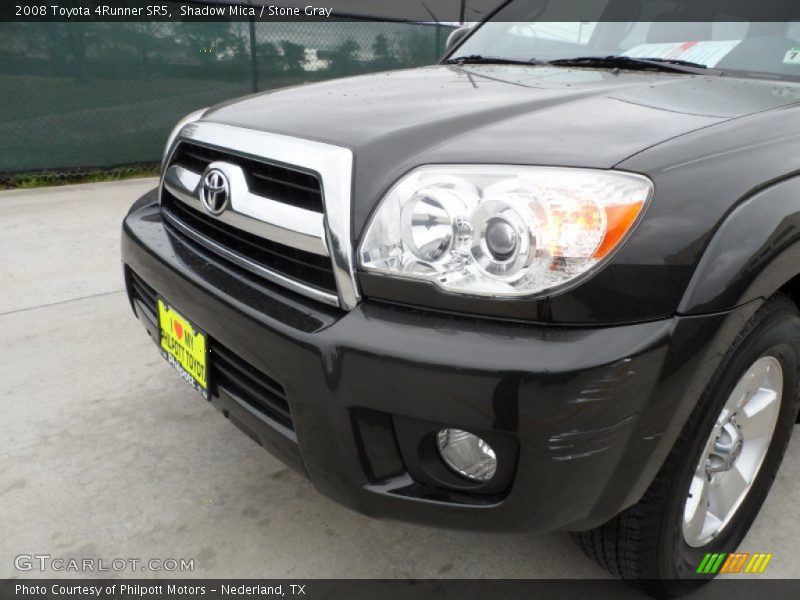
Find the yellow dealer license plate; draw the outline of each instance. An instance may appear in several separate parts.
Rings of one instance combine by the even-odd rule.
[[[184,380],[191,384],[203,397],[207,398],[207,336],[162,299],[158,297],[158,305],[160,336],[160,348],[162,354]]]

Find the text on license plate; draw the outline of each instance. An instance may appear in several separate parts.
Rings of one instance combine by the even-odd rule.
[[[202,396],[207,398],[207,340],[206,335],[176,311],[163,300],[158,297],[158,311],[160,334],[160,345],[161,353],[186,381],[190,383]]]

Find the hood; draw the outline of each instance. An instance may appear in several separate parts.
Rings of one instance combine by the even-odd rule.
[[[637,153],[676,137],[729,120],[794,103],[800,99],[800,86],[775,82],[665,73],[495,65],[487,66],[439,66],[354,77],[257,94],[212,108],[204,120],[310,139],[348,147],[355,153],[354,202],[354,231],[358,234],[376,202],[400,176],[415,166],[430,163],[501,163],[609,168]]]

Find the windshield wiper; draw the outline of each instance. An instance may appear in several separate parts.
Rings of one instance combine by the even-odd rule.
[[[696,74],[717,74],[721,72],[710,68],[705,65],[682,60],[661,58],[617,56],[613,55],[604,57],[590,56],[553,60],[548,63],[554,66],[569,66],[625,69],[630,70],[656,70]]]
[[[498,57],[492,57],[474,54],[474,55],[461,56],[444,60],[442,64],[455,64],[459,65],[468,64],[488,64],[511,65],[550,65],[547,61],[534,58],[527,60],[521,60]]]

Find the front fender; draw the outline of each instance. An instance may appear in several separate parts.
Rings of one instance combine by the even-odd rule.
[[[702,257],[678,308],[679,314],[690,315],[727,311],[759,298],[769,298],[800,272],[800,177],[794,177],[761,190],[739,205],[730,213],[717,230]]]

